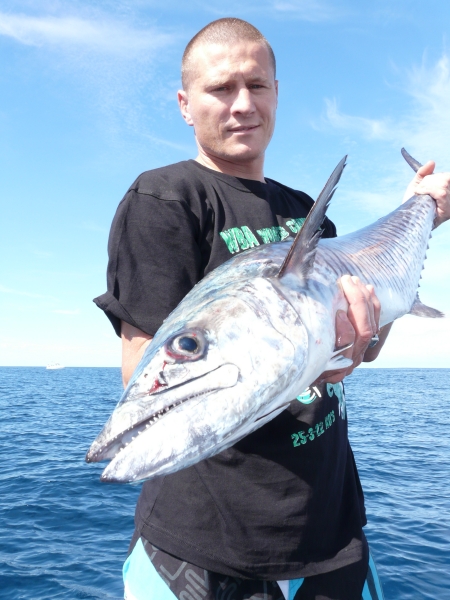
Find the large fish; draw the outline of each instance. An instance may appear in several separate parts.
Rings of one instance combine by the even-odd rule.
[[[200,281],[163,323],[148,347],[114,412],[92,445],[86,457],[88,463],[112,458],[102,475],[102,481],[134,482],[177,471],[226,449],[279,414],[324,371],[349,366],[353,361],[342,356],[342,349],[335,349],[335,316],[337,310],[348,308],[338,281],[344,273],[359,276],[363,282],[373,284],[382,307],[380,325],[389,323],[407,313],[438,318],[443,314],[422,304],[416,294],[435,215],[435,202],[427,195],[415,196],[385,217],[354,233],[332,239],[320,239],[320,226],[345,164],[345,157],[335,169],[294,241],[263,245],[232,258]],[[420,165],[405,153],[408,163],[417,170]]]

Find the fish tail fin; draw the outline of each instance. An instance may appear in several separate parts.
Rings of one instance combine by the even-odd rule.
[[[438,310],[428,306],[424,305],[420,300],[418,293],[417,294],[412,307],[408,314],[420,317],[437,318],[444,318],[445,314]]]
[[[405,149],[406,148],[401,148],[401,153],[405,160],[412,169],[413,169],[416,173],[421,166],[422,168],[422,164],[412,157]],[[436,226],[436,222],[434,222],[433,226],[433,230]]]
[[[401,153],[403,157],[410,167],[417,173],[418,169],[423,165],[420,163],[409,154],[405,149],[406,148],[401,148]]]

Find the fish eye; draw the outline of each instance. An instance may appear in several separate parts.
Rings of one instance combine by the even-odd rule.
[[[199,345],[196,339],[187,336],[183,336],[176,339],[176,344],[179,349],[192,354],[197,353],[199,349]]]
[[[194,361],[201,359],[207,353],[208,347],[208,342],[204,331],[199,327],[187,327],[183,330],[179,331],[165,342],[165,352],[173,359],[177,362]]]
[[[183,332],[173,338],[166,346],[166,350],[176,358],[192,359],[196,359],[201,357],[205,348],[205,342],[201,333],[195,332]]]

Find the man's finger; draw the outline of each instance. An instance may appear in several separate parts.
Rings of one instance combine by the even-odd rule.
[[[353,326],[347,316],[346,312],[342,310],[338,310],[336,314],[336,319],[335,324],[336,332],[335,349],[346,348],[346,349],[342,351],[342,356],[352,359],[353,351],[352,346],[355,340],[355,331]],[[337,383],[343,380],[353,369],[353,367],[346,367],[348,368],[324,372],[320,375],[314,383],[315,384],[326,383]]]
[[[435,161],[429,161],[420,167],[407,187],[403,199],[404,203],[416,194],[423,193],[418,190],[418,187],[426,176],[431,175],[434,171],[435,165]]]
[[[336,341],[335,346],[336,350],[340,348],[343,348],[351,344],[354,344],[355,338],[355,330],[352,324],[348,318],[346,313],[342,310],[338,310],[336,314]],[[343,353],[344,356],[351,357],[352,353],[351,347]]]
[[[450,218],[450,173],[437,173],[424,176],[420,182],[415,186],[415,193],[420,194],[428,194],[436,201],[437,209],[437,214],[435,222],[435,226],[439,225]]]
[[[372,335],[376,332],[378,328],[375,317],[373,302],[372,298],[374,295],[374,290],[373,286],[364,285],[358,277],[352,276],[352,280],[357,287],[361,296],[361,301],[365,303],[368,317],[370,320]]]
[[[356,342],[360,341],[360,338],[368,341],[376,331],[375,324],[374,314],[369,291],[363,283],[356,277],[342,277],[341,281],[344,293],[349,304],[348,316],[356,332]]]
[[[374,286],[369,283],[366,287],[369,292],[370,296],[370,300],[373,308],[374,328],[375,333],[379,331],[379,322],[381,311],[381,303],[376,295]]]
[[[434,171],[435,166],[435,162],[431,160],[429,161],[428,161],[423,165],[419,168],[414,179],[419,182],[426,176],[432,174]]]

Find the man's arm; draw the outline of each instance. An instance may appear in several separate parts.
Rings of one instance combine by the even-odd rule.
[[[122,357],[122,379],[124,387],[126,387],[136,367],[143,355],[153,336],[150,336],[139,329],[121,320]]]

